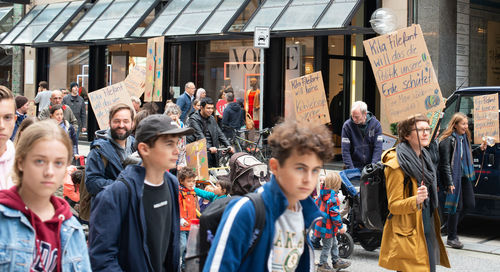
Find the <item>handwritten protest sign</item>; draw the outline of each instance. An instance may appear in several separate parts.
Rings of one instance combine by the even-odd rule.
[[[131,96],[135,96],[139,98],[144,92],[145,90],[146,69],[144,66],[136,65],[135,65],[126,78],[123,82],[124,83],[126,88],[130,95]]]
[[[288,82],[291,86],[290,92],[291,92],[293,99],[293,107],[297,121],[310,122],[318,124],[325,124],[330,122],[330,118],[321,72],[316,72],[297,78],[292,79]]]
[[[474,99],[474,112],[473,110],[474,118],[474,143],[478,144],[482,142],[482,137],[493,137],[496,143],[500,143],[499,126],[499,105],[498,94],[493,94],[489,95],[475,96]]]
[[[197,176],[203,180],[209,180],[208,164],[207,153],[207,148],[206,139],[202,139],[195,142],[186,145],[186,158],[187,166],[194,169]]]
[[[30,116],[36,117],[37,115],[36,105],[35,105],[34,101],[30,101],[29,100],[28,107],[27,115]]]
[[[395,32],[364,41],[364,46],[366,53],[369,58],[383,103],[385,103],[386,115],[391,123],[397,122],[406,118],[412,115],[440,111],[444,106],[444,102],[426,45],[423,34],[419,25],[413,25],[409,27],[401,29]]]
[[[162,102],[162,84],[163,72],[164,36],[148,39],[147,47],[146,72],[146,80],[144,101],[149,102],[153,101],[158,102]]]
[[[88,94],[90,102],[100,128],[101,129],[107,129],[109,126],[109,112],[111,108],[115,105],[119,103],[123,103],[129,106],[133,109],[133,106],[131,102],[130,96],[123,81],[110,86],[91,92]]]

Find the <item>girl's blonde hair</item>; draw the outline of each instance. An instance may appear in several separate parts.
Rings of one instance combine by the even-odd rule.
[[[341,186],[341,182],[342,183],[340,175],[336,172],[332,172],[328,173],[325,179],[325,184],[324,182],[325,189],[331,189],[337,192],[338,192]]]
[[[440,137],[440,141],[441,141],[450,136],[455,130],[455,125],[463,121],[464,120],[468,121],[468,118],[464,113],[460,112],[456,112],[452,117],[448,124],[447,128],[444,130]],[[469,141],[469,144],[471,141],[471,134],[469,129],[467,129],[466,132],[467,137]]]
[[[69,164],[73,156],[72,147],[72,143],[67,133],[52,120],[46,120],[34,123],[26,128],[23,132],[17,144],[14,165],[13,169],[15,182],[20,186],[22,181],[23,173],[18,166],[26,157],[28,152],[33,149],[34,145],[41,140],[58,140],[65,146],[68,152],[67,163]]]

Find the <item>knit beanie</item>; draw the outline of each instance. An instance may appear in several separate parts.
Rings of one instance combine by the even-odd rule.
[[[28,103],[28,98],[24,96],[17,96],[15,97],[16,109],[22,108],[21,107]]]

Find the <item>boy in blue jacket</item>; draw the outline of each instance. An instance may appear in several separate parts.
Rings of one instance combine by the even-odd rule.
[[[92,204],[89,238],[89,249],[92,267],[93,271],[179,271],[180,253],[179,243],[180,233],[180,221],[178,195],[179,184],[177,178],[164,170],[175,168],[179,153],[177,146],[180,137],[194,132],[189,128],[179,128],[169,116],[156,114],[143,119],[136,128],[136,140],[135,144],[142,161],[142,165],[128,165],[120,174],[117,181],[108,186],[98,194]]]
[[[252,202],[245,197],[232,200],[226,208],[218,228],[203,271],[312,271],[314,267],[313,249],[306,232],[312,225],[314,220],[321,218],[321,214],[314,202],[309,196],[316,186],[319,174],[324,162],[331,158],[333,145],[331,141],[331,135],[325,126],[288,121],[275,127],[272,135],[267,139],[272,151],[272,157],[268,163],[273,174],[271,180],[256,191],[260,193],[266,208],[265,225],[261,235],[252,253],[245,257],[250,246],[255,238],[253,231],[255,223],[255,208]]]

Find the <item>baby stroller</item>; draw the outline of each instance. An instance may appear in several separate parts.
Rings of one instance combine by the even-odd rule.
[[[270,180],[270,173],[267,164],[264,163],[258,160],[253,156],[245,152],[239,152],[232,155],[229,162],[230,171],[229,172],[229,178],[232,184],[231,195],[245,195],[245,194],[253,191]]]
[[[359,243],[366,251],[372,251],[378,248],[381,245],[382,231],[373,230],[366,228],[362,222],[361,213],[361,208],[360,195],[351,182],[351,180],[359,180],[361,175],[360,171],[357,169],[346,169],[339,173],[342,179],[341,191],[345,197],[344,201],[349,208],[346,219],[344,216],[343,221],[347,226],[347,231],[351,236],[354,242]],[[349,244],[342,244],[342,240],[338,239],[339,245],[339,256],[343,258],[349,257],[353,250],[347,250],[341,251],[340,248],[349,246]],[[348,255],[343,257],[342,254]]]

